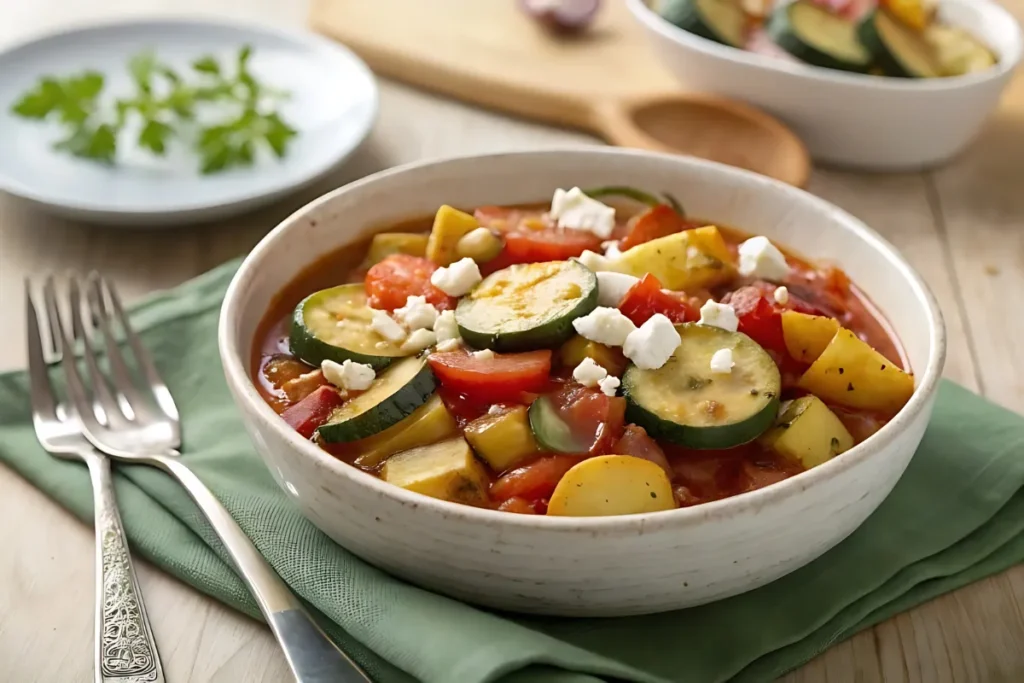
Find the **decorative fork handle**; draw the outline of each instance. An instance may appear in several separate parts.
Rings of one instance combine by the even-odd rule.
[[[164,683],[162,665],[135,572],[116,502],[109,458],[94,452],[83,453],[89,471],[93,488],[96,543],[96,646],[95,683]]]
[[[315,622],[298,599],[260,553],[220,502],[192,471],[175,454],[147,456],[146,460],[166,471],[179,481],[205,515],[227,550],[283,650],[290,668],[299,683],[372,683],[371,679],[331,641]]]

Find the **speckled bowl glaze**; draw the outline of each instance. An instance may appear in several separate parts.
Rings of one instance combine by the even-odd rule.
[[[331,192],[293,214],[266,236],[244,261],[226,295],[220,320],[219,346],[227,381],[255,446],[283,490],[312,522],[343,546],[372,563],[414,583],[463,600],[506,610],[573,616],[612,616],[658,612],[708,602],[756,588],[810,562],[853,532],[892,490],[917,448],[929,419],[945,354],[945,333],[939,309],[927,287],[890,244],[849,214],[805,192],[761,176],[706,161],[607,148],[580,148],[488,155],[427,162],[384,171]],[[556,187],[623,185],[673,192],[690,212],[778,240],[810,257],[837,261],[882,310],[903,342],[916,376],[917,392],[894,420],[864,443],[817,468],[755,492],[691,508],[640,515],[599,518],[554,518],[509,514],[443,502],[394,487],[337,460],[294,433],[260,398],[248,370],[255,328],[274,296],[302,269],[323,253],[356,241],[401,220],[431,214],[443,203],[462,206],[546,201]]]

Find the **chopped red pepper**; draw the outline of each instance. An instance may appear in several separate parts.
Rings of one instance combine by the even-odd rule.
[[[283,412],[281,416],[289,425],[305,438],[310,438],[316,429],[326,421],[333,410],[341,406],[345,401],[335,388],[328,386],[321,386],[302,400]]]
[[[371,267],[365,276],[365,287],[370,307],[392,311],[405,305],[409,296],[424,296],[427,302],[432,304],[439,310],[454,309],[457,299],[449,296],[429,282],[430,278],[437,266],[427,259],[403,254],[393,254]]]
[[[514,469],[500,477],[491,485],[490,492],[491,498],[496,501],[506,501],[514,497],[530,501],[535,501],[549,498],[560,480],[568,470],[581,461],[584,457],[573,455],[547,455],[539,458],[531,463]]]
[[[653,275],[649,273],[629,289],[618,306],[621,312],[639,327],[656,313],[661,313],[674,323],[693,321],[699,319],[699,313],[684,293],[663,291],[660,281]]]
[[[697,226],[686,219],[669,206],[663,204],[655,206],[636,217],[632,222],[632,226],[628,234],[620,243],[620,249],[625,250],[643,243],[683,231]]]

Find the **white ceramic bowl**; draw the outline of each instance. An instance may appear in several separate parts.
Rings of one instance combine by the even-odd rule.
[[[988,115],[994,110],[1022,54],[1022,37],[1020,25],[1006,10],[987,0],[939,0],[939,14],[941,21],[967,29],[987,43],[1001,59],[993,69],[964,76],[938,79],[912,80],[852,74],[774,58],[722,45],[678,28],[651,11],[644,0],[627,0],[628,7],[650,36],[653,47],[663,64],[689,89],[732,97],[757,105],[789,124],[805,143],[816,161],[872,170],[911,170],[939,165],[961,151],[976,137]]]
[[[940,312],[931,293],[893,247],[849,214],[809,194],[766,177],[701,160],[606,148],[588,148],[488,155],[427,162],[381,172],[327,194],[292,215],[265,237],[243,262],[226,295],[220,320],[219,347],[228,383],[252,440],[279,484],[310,520],[347,549],[402,578],[460,599],[509,610],[567,615],[624,615],[669,610],[718,599],[760,586],[806,564],[846,537],[881,503],[904,471],[926,428],[945,354],[945,335]],[[301,270],[322,255],[405,219],[432,214],[441,203],[464,206],[545,201],[556,187],[625,184],[673,192],[692,213],[771,237],[808,255],[836,260],[885,313],[903,342],[916,375],[917,391],[902,412],[871,439],[821,466],[761,490],[691,508],[641,515],[603,518],[552,518],[510,514],[447,503],[397,488],[337,460],[296,434],[260,399],[248,371],[255,328],[275,295]]]

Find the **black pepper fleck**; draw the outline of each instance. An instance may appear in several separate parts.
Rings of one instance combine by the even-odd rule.
[[[652,492],[651,490],[650,495],[652,499],[656,499],[657,498],[657,494],[653,491]]]
[[[882,364],[880,369],[884,371],[885,370],[887,366],[884,364]]]
[[[759,394],[758,390],[756,389],[751,389],[750,391],[750,395],[753,396],[758,396]]]
[[[852,383],[853,382],[849,383],[848,384],[847,391],[854,391],[854,387]]]
[[[840,375],[844,374],[844,368],[840,367],[838,370],[838,372]]]

